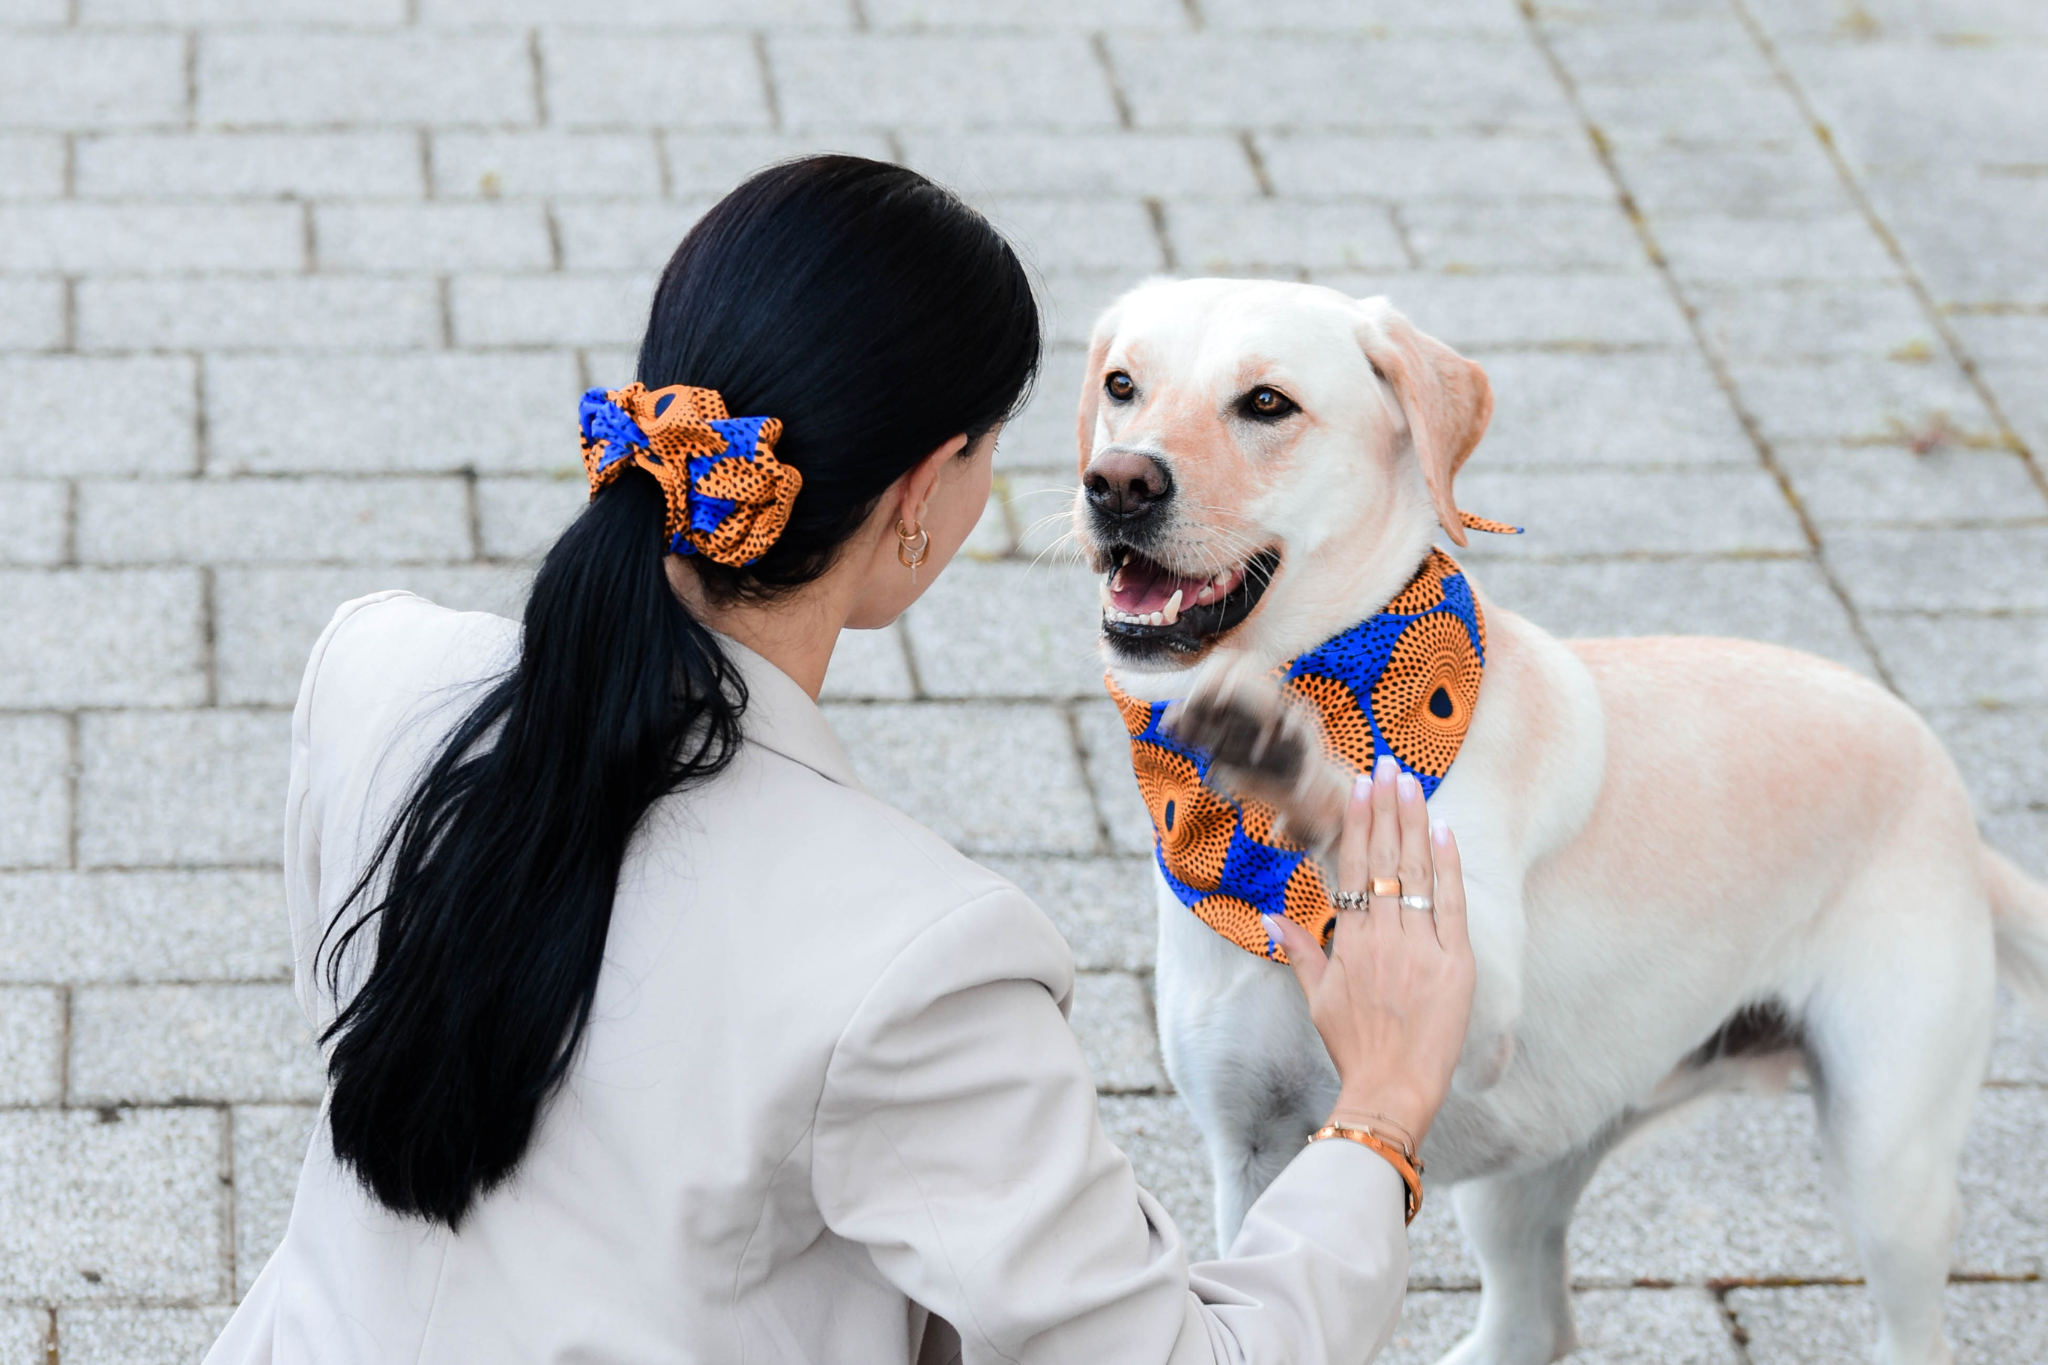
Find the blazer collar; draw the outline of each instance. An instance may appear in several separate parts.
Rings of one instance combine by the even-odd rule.
[[[730,637],[718,633],[717,639],[745,682],[749,700],[741,723],[746,740],[809,768],[837,784],[865,791],[845,750],[817,705],[803,688],[768,659]]]

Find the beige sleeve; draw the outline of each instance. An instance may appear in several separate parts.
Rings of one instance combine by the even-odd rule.
[[[1181,1235],[1101,1128],[1093,1083],[1062,1011],[1072,980],[1071,955],[1049,922],[1017,891],[998,891],[960,907],[915,939],[882,975],[844,1032],[829,1068],[814,1132],[813,1189],[828,1226],[868,1248],[879,1270],[909,1296],[958,1328],[965,1365],[987,1362],[1366,1362],[1390,1336],[1398,1317],[1408,1269],[1401,1180],[1388,1164],[1360,1145],[1331,1141],[1304,1150],[1254,1205],[1228,1257],[1189,1267]]]

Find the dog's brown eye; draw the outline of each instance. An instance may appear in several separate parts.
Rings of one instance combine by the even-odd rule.
[[[1280,418],[1299,410],[1295,403],[1277,390],[1270,387],[1262,386],[1253,390],[1246,398],[1245,405],[1249,413],[1256,417],[1270,419]]]
[[[1104,382],[1105,391],[1113,399],[1120,402],[1130,400],[1135,392],[1135,384],[1129,375],[1122,371],[1114,371],[1108,374]]]

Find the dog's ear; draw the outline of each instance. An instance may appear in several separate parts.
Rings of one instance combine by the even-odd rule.
[[[1093,453],[1092,441],[1096,419],[1102,395],[1103,367],[1107,352],[1116,332],[1122,310],[1120,302],[1110,306],[1098,318],[1092,330],[1089,348],[1081,383],[1076,428],[1079,467],[1084,474]]]
[[[1468,543],[1453,494],[1455,475],[1483,436],[1493,411],[1491,386],[1483,370],[1442,342],[1419,331],[1381,297],[1361,301],[1365,316],[1358,333],[1362,349],[1378,374],[1391,386],[1408,422],[1412,442],[1442,527],[1457,545]]]

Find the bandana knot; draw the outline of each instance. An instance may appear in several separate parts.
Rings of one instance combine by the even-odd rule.
[[[1447,554],[1433,548],[1414,578],[1382,610],[1275,670],[1282,689],[1315,707],[1328,756],[1363,774],[1382,756],[1391,756],[1432,795],[1462,747],[1478,697],[1486,655],[1484,615],[1461,569]],[[1154,828],[1156,862],[1174,895],[1218,934],[1258,956],[1287,960],[1258,917],[1281,914],[1327,940],[1335,910],[1320,867],[1303,846],[1277,834],[1277,812],[1264,803],[1229,801],[1206,786],[1209,753],[1178,740],[1162,723],[1172,702],[1147,702],[1130,696],[1105,679],[1130,737],[1133,772]]]
[[[650,391],[637,382],[617,390],[589,389],[579,407],[583,457],[593,497],[629,466],[651,473],[665,492],[670,553],[699,553],[732,568],[756,561],[782,533],[803,480],[800,471],[777,460],[773,449],[783,430],[779,418],[730,416],[718,391],[679,384]]]

